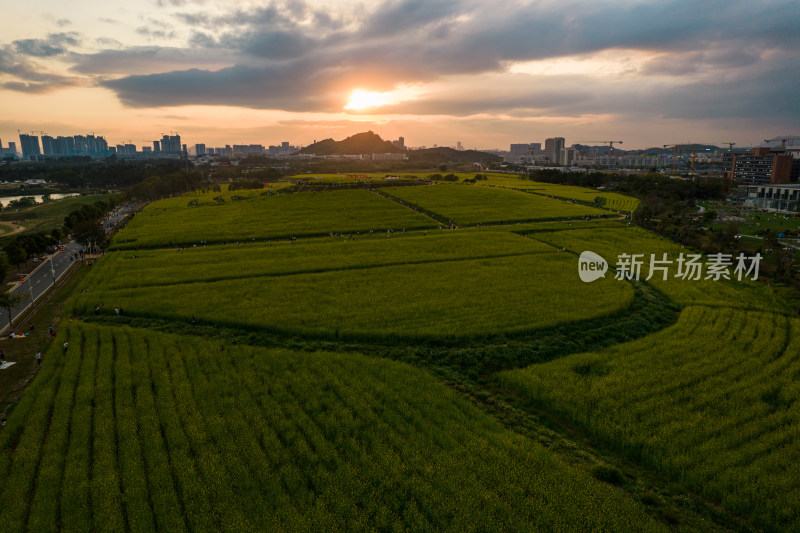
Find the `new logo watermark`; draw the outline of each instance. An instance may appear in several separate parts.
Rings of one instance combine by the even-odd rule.
[[[676,259],[669,259],[667,253],[663,253],[659,259],[656,254],[649,254],[649,261],[645,260],[646,254],[631,254],[623,253],[618,255],[615,267],[615,280],[640,280],[643,268],[648,268],[648,274],[645,280],[649,280],[657,274],[665,281],[671,277],[683,280],[706,280],[735,279],[739,281],[743,279],[757,280],[761,255],[747,256],[742,253],[735,257],[731,254],[708,254],[704,262],[702,254],[688,254],[680,253]],[[588,283],[603,277],[609,268],[607,261],[600,255],[590,251],[584,251],[579,255],[578,272],[581,280]],[[670,277],[670,270],[673,266],[675,271]]]
[[[602,256],[590,251],[585,251],[580,254],[579,261],[579,275],[581,280],[588,283],[604,277],[609,267],[607,262]]]

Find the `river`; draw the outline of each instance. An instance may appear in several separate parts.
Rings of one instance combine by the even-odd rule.
[[[33,196],[36,200],[36,204],[42,203],[42,195],[23,195],[19,196],[0,197],[0,205],[5,208],[11,201],[18,200],[25,197]],[[69,197],[79,196],[79,193],[57,193],[49,195],[51,200],[57,200]]]

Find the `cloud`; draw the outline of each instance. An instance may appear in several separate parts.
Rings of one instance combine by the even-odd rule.
[[[72,21],[66,18],[61,18],[56,20],[56,24],[60,27],[69,26],[67,25],[72,25]]]
[[[388,115],[454,115],[578,116],[599,112],[647,118],[658,117],[759,116],[800,118],[793,96],[797,86],[800,4],[793,0],[776,0],[767,6],[744,0],[709,0],[699,10],[695,1],[580,2],[576,0],[494,3],[471,0],[391,0],[338,12],[300,0],[274,1],[260,4],[234,3],[232,8],[191,10],[186,0],[157,0],[172,18],[147,19],[134,31],[151,40],[184,38],[184,47],[117,47],[93,53],[68,54],[74,72],[94,76],[128,106],[226,105],[293,111],[340,112],[352,88],[389,91],[399,86],[421,86],[418,98],[379,110]],[[517,63],[553,60],[576,57],[587,71],[565,75],[514,74],[508,70]],[[16,52],[34,57],[64,56],[63,50],[69,43],[58,43],[51,37],[13,42]],[[638,59],[612,76],[598,76],[595,55],[614,51],[633,54]]]
[[[21,54],[38,57],[47,57],[59,55],[65,53],[68,46],[75,46],[80,45],[79,34],[75,32],[70,32],[66,33],[60,33],[50,34],[44,39],[26,39],[13,41],[12,44],[16,51]]]
[[[155,72],[167,72],[186,68],[188,64],[195,67],[216,68],[221,68],[235,64],[236,57],[228,52],[221,50],[206,50],[153,46],[141,46],[122,49],[106,49],[99,52],[88,54],[73,54],[70,58],[73,64],[70,70],[74,72],[89,75],[138,74],[149,74]]]
[[[147,26],[141,26],[135,29],[137,34],[147,37],[151,39],[163,39],[167,40],[175,38],[176,34],[174,31],[168,31],[157,29],[152,29]]]

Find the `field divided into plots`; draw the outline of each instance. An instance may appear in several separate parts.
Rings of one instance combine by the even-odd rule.
[[[419,530],[442,529],[462,531],[515,530],[662,530],[628,497],[553,458],[543,447],[513,433],[423,371],[399,363],[348,353],[308,353],[222,345],[218,341],[138,331],[130,328],[72,324],[60,335],[71,343],[66,352],[56,343],[45,359],[47,363],[0,437],[0,523],[5,531],[103,530],[110,531],[206,531]]]
[[[639,206],[639,199],[627,195],[595,189],[540,182],[512,176],[487,174],[487,181],[480,181],[476,183],[485,186],[505,187],[542,195],[573,199],[587,203],[593,203],[599,207],[626,212],[632,212]]]
[[[800,506],[800,329],[800,320],[775,314],[722,308],[690,307],[684,310],[677,325],[650,336],[595,353],[576,354],[562,359],[500,374],[499,382],[533,404],[542,406],[581,426],[595,438],[629,456],[692,486],[695,490],[738,515],[748,517],[766,531],[796,531],[800,526],[797,511]]]
[[[678,271],[677,261],[681,254],[685,256],[696,253],[667,239],[663,239],[652,233],[637,227],[611,227],[584,229],[578,228],[555,232],[537,231],[529,234],[529,238],[579,254],[586,250],[594,252],[604,257],[611,267],[616,265],[620,254],[643,254],[642,260],[641,279],[647,278],[652,253],[656,261],[663,260],[663,254],[667,254],[668,277],[664,280],[662,271],[656,271],[648,282],[681,306],[696,305],[725,306],[781,312],[790,312],[785,304],[779,300],[771,289],[756,281],[748,280],[752,276],[743,276],[740,282],[733,271],[737,261],[732,259],[733,267],[729,269],[731,280],[704,279],[708,276],[707,270],[701,271],[701,280],[687,280],[675,277]],[[611,277],[615,274],[610,270],[607,276]],[[707,257],[701,259],[706,262]]]
[[[163,319],[187,324],[194,315],[200,323],[220,323],[229,327],[277,332],[287,335],[306,334],[316,337],[379,341],[388,337],[419,341],[440,338],[465,338],[503,333],[518,333],[611,314],[627,308],[634,300],[631,284],[605,280],[586,286],[574,280],[574,259],[565,253],[534,254],[492,258],[455,260],[266,277],[258,275],[241,279],[165,285],[144,291],[137,287],[104,290],[89,279],[84,284],[90,291],[75,296],[74,313],[89,316],[97,305],[107,310],[122,306],[126,316]],[[129,263],[132,269],[138,259]]]
[[[451,220],[458,225],[470,225],[480,223],[508,223],[538,220],[559,220],[563,218],[577,218],[585,216],[605,216],[609,212],[587,206],[501,188],[491,188],[460,184],[437,184],[431,185],[404,187],[395,187],[382,189],[383,193]]]
[[[107,254],[100,269],[91,275],[86,285],[96,288],[116,289],[254,277],[368,268],[373,267],[486,258],[554,252],[553,247],[508,231],[491,231],[453,232],[438,230],[410,233],[396,232],[387,237],[385,233],[369,235],[349,235],[311,239],[301,239],[294,242],[253,243],[244,241],[239,245],[199,246],[189,247],[180,251],[146,250]]]
[[[364,189],[330,191],[323,193],[307,193],[260,195],[242,192],[243,200],[229,200],[221,203],[190,205],[195,198],[184,196],[160,200],[145,207],[113,241],[111,249],[131,249],[197,245],[201,240],[212,243],[271,239],[340,233],[398,230],[402,228],[415,229],[436,227],[436,221]]]
[[[514,406],[576,426],[590,442],[668,481],[679,495],[686,485],[734,515],[767,531],[798,530],[798,438],[800,324],[769,288],[757,283],[651,279],[643,289],[621,280],[579,281],[577,253],[590,249],[614,263],[618,253],[688,253],[678,245],[608,219],[579,220],[609,211],[504,188],[446,184],[386,188],[384,193],[462,225],[490,225],[450,230],[403,204],[364,189],[275,195],[244,191],[242,199],[217,203],[209,193],[157,201],[135,216],[66,306],[75,320],[65,320],[42,369],[0,435],[0,530],[260,531],[269,530],[543,530],[650,531],[673,519],[639,503],[627,492],[638,480],[618,480],[625,490],[612,489],[501,423],[425,370],[438,360],[419,357],[427,351],[458,362],[492,359],[478,375],[462,370],[484,398],[513,398]],[[621,314],[634,315],[645,292],[667,296],[654,313],[670,317],[659,322],[642,310],[641,333],[621,337],[613,324]],[[271,348],[233,345],[229,332],[267,332]],[[559,352],[538,359],[538,341],[562,326]],[[460,367],[443,363],[440,369],[451,377]],[[612,322],[584,330],[594,319]],[[167,335],[169,328],[193,334]],[[419,363],[413,367],[387,358]]]

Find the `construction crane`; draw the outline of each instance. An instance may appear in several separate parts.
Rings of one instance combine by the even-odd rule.
[[[614,147],[613,149],[614,144],[622,144],[624,141],[609,141],[605,140],[601,141],[596,141],[592,140],[590,141],[576,141],[576,143],[600,143],[609,145],[608,166],[610,169],[611,165],[611,158],[614,154]]]
[[[695,162],[697,147],[696,143],[694,144],[685,144],[663,145],[663,148],[673,148],[673,175],[677,175],[677,168],[678,150],[691,150],[691,168],[693,172],[695,167]]]
[[[722,142],[719,144],[728,145],[729,147],[729,152],[732,151],[732,147],[737,144],[734,142]]]
[[[614,144],[621,144],[624,142],[622,141],[597,141],[591,140],[593,141],[576,141],[576,143],[598,143],[609,144],[610,150],[609,149],[610,155],[613,155],[614,147],[613,149]]]
[[[764,143],[768,143],[772,142],[781,141],[781,149],[785,150],[786,148],[786,141],[797,140],[794,138],[774,138],[772,139],[766,139],[765,138]]]

